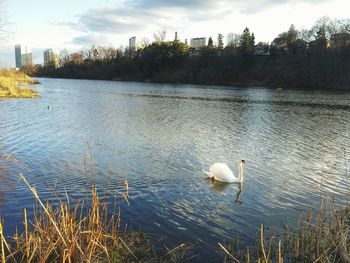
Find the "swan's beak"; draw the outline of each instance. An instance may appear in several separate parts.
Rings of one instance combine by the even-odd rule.
[[[246,164],[246,161],[245,160],[241,160],[242,163],[245,164]]]

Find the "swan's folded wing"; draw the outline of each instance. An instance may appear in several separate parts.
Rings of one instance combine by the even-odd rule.
[[[210,170],[211,173],[215,175],[215,177],[219,178],[220,179],[226,180],[229,178],[233,177],[233,174],[231,170],[226,164],[222,163],[216,163],[212,165],[209,170]]]

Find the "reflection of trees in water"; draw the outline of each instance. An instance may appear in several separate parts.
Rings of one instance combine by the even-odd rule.
[[[214,193],[219,194],[223,193],[229,189],[236,188],[237,192],[236,193],[236,197],[235,202],[239,204],[241,203],[240,201],[241,195],[243,191],[243,183],[235,184],[231,184],[213,180],[208,180],[209,182],[209,190]]]

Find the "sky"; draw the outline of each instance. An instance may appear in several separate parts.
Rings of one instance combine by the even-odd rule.
[[[88,47],[93,44],[117,47],[128,46],[128,39],[135,35],[138,42],[143,38],[147,38],[152,41],[154,32],[166,30],[168,40],[174,39],[174,33],[178,32],[179,39],[183,41],[195,37],[212,37],[215,41],[219,32],[226,37],[230,33],[241,33],[247,26],[255,35],[256,41],[270,42],[279,34],[288,30],[291,24],[295,25],[297,29],[310,29],[316,20],[324,16],[332,18],[349,18],[348,7],[348,0],[212,0],[208,1],[198,0],[64,0],[58,1],[42,0],[0,0],[5,3],[0,6],[0,14],[5,11],[7,20],[6,33],[6,38],[0,42],[0,67],[15,67],[14,45],[19,44],[30,47],[33,52],[34,63],[43,63],[43,49],[52,48],[59,50],[65,49],[75,51]]]

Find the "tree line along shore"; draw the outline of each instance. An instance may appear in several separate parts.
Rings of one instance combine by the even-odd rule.
[[[61,52],[59,66],[49,63],[45,66],[26,66],[21,69],[31,75],[46,77],[112,80],[124,80],[154,82],[249,86],[261,86],[283,88],[322,89],[350,89],[350,19],[332,20],[324,16],[309,30],[297,30],[292,24],[287,31],[280,34],[269,44],[260,42],[255,44],[255,35],[247,28],[240,34],[231,35],[224,47],[223,35],[219,34],[214,44],[213,38],[209,38],[208,44],[199,48],[192,48],[177,39],[173,41],[165,41],[165,32],[156,33],[154,43],[144,40],[136,49],[116,49],[112,47],[95,46],[71,53],[66,50]]]

